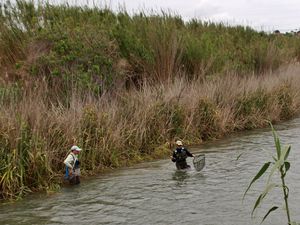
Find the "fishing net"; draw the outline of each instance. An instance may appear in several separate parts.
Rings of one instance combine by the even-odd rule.
[[[205,155],[203,154],[198,154],[200,155],[196,155],[193,160],[194,167],[197,171],[201,171],[204,168],[205,164]]]

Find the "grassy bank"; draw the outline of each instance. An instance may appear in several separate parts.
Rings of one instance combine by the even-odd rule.
[[[299,112],[300,101],[298,88],[300,84],[299,67],[294,67],[280,73],[261,76],[251,76],[243,78],[233,75],[203,83],[201,80],[190,83],[178,78],[172,84],[151,86],[146,86],[140,91],[121,91],[118,96],[104,96],[97,98],[91,95],[79,96],[74,92],[70,105],[66,107],[62,104],[51,104],[48,99],[43,86],[37,86],[34,91],[28,91],[20,95],[13,87],[5,94],[1,91],[1,102],[2,106],[0,110],[0,152],[1,197],[8,198],[19,196],[30,190],[50,189],[60,182],[64,167],[62,162],[72,144],[76,143],[84,149],[81,156],[83,174],[93,173],[104,168],[117,167],[147,159],[161,158],[170,153],[168,148],[156,148],[174,142],[174,138],[180,138],[190,143],[200,143],[206,140],[221,137],[226,134],[241,130],[250,129],[267,125],[266,119],[275,122],[290,118]]]
[[[248,27],[231,27],[220,24],[209,23],[193,20],[185,22],[178,16],[164,13],[150,16],[142,12],[130,17],[126,11],[115,13],[107,9],[73,7],[66,5],[56,6],[46,3],[38,6],[18,0],[16,5],[12,5],[8,2],[1,6],[0,13],[0,198],[17,198],[31,191],[55,189],[60,183],[64,167],[63,162],[71,145],[76,144],[84,149],[81,155],[83,175],[93,174],[103,169],[124,166],[145,160],[164,157],[170,153],[168,147],[177,138],[183,139],[186,143],[199,143],[237,131],[265,126],[268,120],[275,122],[291,118],[299,112],[300,101],[299,96],[299,66],[289,66],[298,61],[300,55],[299,38],[291,36],[277,36],[255,31]]]
[[[204,80],[212,75],[219,76],[233,71],[241,75],[252,73],[259,74],[276,70],[282,65],[300,59],[300,43],[298,37],[287,35],[277,35],[258,32],[249,27],[238,26],[232,27],[225,24],[210,23],[197,20],[183,21],[180,16],[171,13],[161,12],[141,12],[131,16],[125,11],[113,12],[106,8],[99,8],[77,7],[66,5],[55,6],[48,3],[37,5],[24,1],[18,1],[14,6],[8,0],[0,9],[0,75],[2,82],[13,81],[28,84],[37,79],[47,82],[50,88],[65,97],[70,97],[70,93],[65,91],[72,88],[93,90],[94,94],[102,94],[107,91],[135,86],[142,86],[145,81],[152,83],[171,81],[177,76],[183,76],[186,80],[200,79]]]

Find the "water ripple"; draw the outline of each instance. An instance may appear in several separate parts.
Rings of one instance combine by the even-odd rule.
[[[72,188],[63,188],[59,194],[51,196],[31,197],[15,204],[0,205],[0,224],[48,224],[52,225],[59,224],[107,224],[138,225],[142,224],[151,225],[183,224],[208,225],[253,225],[259,223],[264,213],[271,207],[273,202],[282,205],[281,195],[275,192],[270,195],[254,219],[251,219],[250,214],[257,196],[264,186],[264,182],[257,182],[242,202],[242,196],[250,181],[264,162],[269,160],[274,151],[273,138],[269,128],[235,135],[224,139],[191,148],[192,152],[206,152],[206,167],[200,173],[193,170],[183,172],[175,170],[174,164],[169,160],[163,160],[155,162],[141,164],[131,168],[119,170],[82,183],[80,186]],[[293,219],[300,221],[300,217],[295,210],[300,208],[300,163],[300,154],[297,154],[300,148],[300,119],[277,125],[278,132],[284,143],[292,144],[292,151],[290,155],[291,168],[287,177],[287,181],[290,187],[290,201]],[[265,225],[281,225],[286,223],[283,210],[279,210],[265,221]]]

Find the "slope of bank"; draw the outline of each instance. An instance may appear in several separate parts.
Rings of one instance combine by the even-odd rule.
[[[114,96],[104,95],[99,98],[91,95],[80,96],[74,91],[69,105],[50,102],[42,84],[19,95],[14,86],[1,94],[1,100],[4,106],[0,108],[0,124],[1,198],[14,198],[22,195],[29,191],[44,190],[50,190],[56,187],[61,181],[63,170],[63,160],[67,153],[70,146],[75,143],[84,149],[81,154],[82,170],[84,175],[92,174],[102,169],[119,167],[149,159],[160,158],[170,154],[169,143],[173,143],[176,138],[182,139],[187,143],[200,143],[206,140],[214,139],[233,132],[267,126],[267,120],[274,122],[291,118],[299,113],[300,100],[299,96],[300,66],[290,66],[276,73],[259,76],[251,76],[241,77],[234,75],[214,79],[204,83],[200,80],[191,83],[179,78],[172,83],[153,86],[146,86],[140,91],[123,91]]]
[[[0,6],[0,84],[15,82],[27,87],[32,85],[33,80],[39,80],[47,83],[49,89],[65,101],[69,100],[70,95],[69,90],[74,88],[85,92],[87,89],[97,96],[109,91],[133,87],[141,87],[145,82],[153,84],[173,80],[178,76],[189,80],[200,79],[204,80],[213,76],[221,76],[233,72],[240,75],[267,73],[291,62],[300,61],[300,38],[291,34],[281,35],[271,34],[255,31],[251,27],[231,26],[225,24],[205,22],[195,19],[186,22],[178,15],[167,12],[141,11],[131,16],[125,9],[115,13],[107,8],[94,8],[65,5],[53,5],[41,2],[35,5],[33,1],[7,1]]]

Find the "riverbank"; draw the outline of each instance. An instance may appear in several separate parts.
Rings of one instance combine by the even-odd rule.
[[[43,194],[36,194],[16,203],[10,204],[0,204],[0,224],[62,224],[66,225],[75,224],[79,225],[108,223],[112,224],[133,225],[147,224],[151,225],[160,224],[182,225],[183,219],[186,224],[210,224],[235,225],[239,224],[256,225],[260,223],[263,217],[270,207],[270,202],[281,206],[282,196],[278,194],[277,190],[272,190],[253,218],[250,213],[259,194],[257,190],[262,190],[266,187],[264,182],[255,182],[255,189],[250,191],[242,202],[242,197],[249,183],[261,166],[274,154],[273,136],[269,127],[265,129],[259,129],[232,135],[210,143],[192,147],[191,150],[198,152],[205,151],[207,161],[206,167],[199,173],[193,170],[184,173],[176,171],[175,166],[169,159],[140,164],[132,167],[115,170],[111,173],[101,174],[92,179],[84,180],[80,186],[63,188],[58,192],[48,197]],[[290,190],[289,201],[292,216],[295,221],[300,221],[299,209],[300,205],[300,163],[300,157],[299,153],[300,145],[299,135],[300,131],[300,117],[286,122],[280,122],[276,128],[283,144],[287,145],[291,144],[292,148],[289,156],[291,165],[289,173],[286,177],[288,186]],[[264,225],[287,224],[283,208],[279,208],[277,212],[272,214],[264,221]],[[191,163],[190,157],[187,162]],[[273,181],[277,183],[277,178]]]
[[[87,176],[105,168],[115,168],[155,158],[162,158],[170,154],[169,144],[173,143],[175,139],[180,138],[187,144],[197,144],[207,140],[219,138],[229,133],[266,126],[268,120],[274,123],[291,118],[299,113],[300,100],[299,96],[300,70],[299,66],[292,65],[278,72],[261,76],[251,75],[243,77],[232,75],[217,77],[204,83],[200,80],[191,83],[179,78],[172,83],[153,86],[145,86],[140,90],[123,91],[114,96],[104,95],[99,98],[89,95],[82,96],[73,91],[72,100],[68,106],[50,103],[43,86],[37,86],[35,90],[24,92],[16,101],[10,100],[0,110],[0,122],[1,164],[1,191],[2,198],[14,198],[25,195],[28,191],[49,190],[57,188],[63,174],[63,161],[71,145],[75,143],[84,149],[80,157],[83,175]],[[16,93],[7,96],[16,98]]]
[[[279,35],[256,31],[250,27],[234,26],[205,22],[197,20],[184,21],[179,15],[163,12],[142,12],[132,15],[124,10],[114,12],[107,8],[94,8],[65,5],[55,5],[48,2],[40,3],[22,1],[6,2],[0,5],[0,193],[1,199],[13,199],[24,196],[27,192],[56,190],[60,186],[64,168],[63,161],[72,145],[78,145],[85,150],[80,155],[83,176],[90,176],[106,169],[125,166],[147,160],[162,158],[170,154],[170,149],[175,139],[182,139],[185,144],[196,144],[219,138],[229,133],[266,126],[268,120],[275,122],[289,119],[299,113],[299,66],[300,52],[299,37],[291,34]]]

